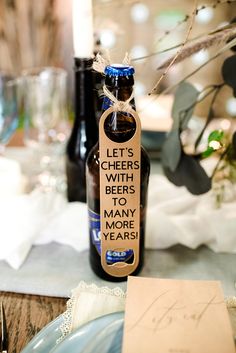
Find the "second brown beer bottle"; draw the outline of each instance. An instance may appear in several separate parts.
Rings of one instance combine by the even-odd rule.
[[[120,246],[106,249],[105,258],[105,267],[102,263],[102,255],[101,226],[104,217],[108,217],[106,222],[108,226],[109,232],[102,234],[105,238],[109,236],[111,241],[119,238],[119,244],[122,244],[121,239],[136,239],[138,243],[138,252],[137,256],[138,260],[133,271],[127,275],[137,275],[143,266],[144,254],[144,247],[146,212],[147,200],[147,192],[150,169],[150,164],[148,156],[144,149],[140,146],[134,150],[131,148],[137,128],[137,122],[133,110],[125,111],[112,110],[113,103],[112,98],[105,96],[103,104],[103,111],[109,110],[111,112],[106,118],[103,125],[105,138],[108,144],[101,148],[106,149],[106,161],[101,160],[102,152],[98,142],[90,152],[87,161],[86,171],[87,191],[87,200],[89,216],[90,246],[90,263],[93,270],[98,276],[104,279],[112,281],[120,281],[125,280],[127,276],[122,269],[127,265],[134,263],[135,253],[133,248]],[[118,101],[127,101],[132,96],[134,81],[134,68],[130,66],[118,65],[106,66],[105,73],[105,83],[106,87]],[[100,189],[101,172],[108,172],[112,174],[106,174],[107,185],[103,194]],[[138,211],[128,205],[127,199],[131,198],[131,205],[134,194],[138,194]],[[110,197],[112,192],[114,207],[107,209],[102,208],[103,200],[106,206],[106,198]],[[133,217],[136,211],[139,215],[138,222],[138,229],[132,229],[134,224]],[[140,184],[136,183],[132,173],[136,173],[138,168]],[[118,268],[114,273],[106,270],[107,266]],[[116,148],[108,148],[109,141],[115,144]],[[118,200],[122,201],[120,209],[116,209]],[[130,105],[134,110],[134,101],[132,98]],[[113,186],[116,179],[120,186]],[[134,155],[138,156],[137,160],[131,160]],[[122,159],[126,155],[127,161]],[[112,231],[119,228],[119,232]],[[120,156],[120,160],[116,159]]]
[[[92,66],[93,64],[93,59],[87,59],[75,58],[75,119],[70,138],[69,138],[66,151],[66,165],[67,187],[67,195],[68,201],[72,202],[75,201],[86,202],[86,180],[85,176],[86,160],[89,152],[98,140],[98,129],[96,115],[96,92],[94,88],[95,84],[95,77]]]

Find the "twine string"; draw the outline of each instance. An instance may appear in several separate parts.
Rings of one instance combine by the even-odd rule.
[[[93,69],[96,71],[104,74],[106,66],[112,65],[111,64],[111,60],[110,56],[109,51],[106,51],[102,56],[99,52],[96,56],[93,63]],[[131,60],[130,56],[128,52],[126,52],[125,56],[122,62],[123,65],[130,65]]]
[[[107,56],[103,56],[99,53],[98,53],[95,58],[93,64],[93,68],[94,70],[103,74],[104,74],[105,68],[106,66],[110,65],[110,58]]]
[[[116,98],[109,90],[105,84],[103,88],[104,95],[108,98],[113,102],[113,108],[115,112],[122,111],[131,112],[132,108],[130,104],[131,100],[135,97],[133,91],[131,95],[126,101],[121,101]],[[94,60],[93,67],[94,70],[101,73],[104,73],[105,71],[106,66],[111,65],[111,62],[109,53],[108,51],[105,55],[97,54]],[[128,53],[126,53],[122,63],[125,65],[130,65],[130,57]]]
[[[132,92],[131,96],[125,101],[118,100],[108,89],[105,84],[103,87],[103,89],[104,95],[108,98],[113,102],[113,107],[114,111],[118,112],[119,111],[131,112],[132,108],[133,109],[130,103],[131,101],[134,97],[134,92]]]

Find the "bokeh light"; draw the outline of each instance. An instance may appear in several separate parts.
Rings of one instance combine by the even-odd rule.
[[[233,116],[236,116],[236,98],[230,97],[232,98],[229,98],[226,102],[226,109],[227,113]]]
[[[149,16],[149,9],[146,4],[140,3],[136,3],[138,4],[133,5],[131,9],[131,13],[130,13],[132,21],[136,23],[145,23],[147,20]]]
[[[140,58],[144,57],[148,55],[148,51],[147,51],[146,47],[145,47],[141,45],[136,45],[132,47],[130,53],[131,58],[134,59]],[[139,64],[137,63],[142,63],[146,60],[144,59],[140,60],[139,60],[135,63]]]
[[[100,38],[101,44],[104,48],[108,48],[109,49],[114,47],[116,43],[116,36],[113,30],[109,29],[103,29],[100,34]]]
[[[214,10],[212,8],[208,7],[205,8],[199,11],[196,17],[196,22],[200,24],[208,24],[212,19],[214,15]]]
[[[209,58],[209,54],[207,50],[200,50],[199,52],[193,55],[192,56],[191,58],[193,63],[199,65],[200,65],[206,62]]]

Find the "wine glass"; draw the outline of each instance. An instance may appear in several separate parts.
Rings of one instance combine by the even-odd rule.
[[[17,87],[17,80],[9,74],[3,73],[0,72],[0,155],[3,155],[5,148],[5,146],[8,142],[18,125],[18,110]]]
[[[64,69],[49,67],[44,67],[25,71],[23,72],[24,92],[23,90],[24,120],[24,142],[32,151],[32,159],[29,172],[30,188],[39,187],[45,190],[51,190],[64,191],[66,186],[64,168],[64,154],[66,141],[69,133],[69,129],[67,107],[67,91],[66,87],[67,79],[67,74]]]

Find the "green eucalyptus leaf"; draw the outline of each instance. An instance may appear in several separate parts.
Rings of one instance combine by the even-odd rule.
[[[201,154],[202,158],[206,158],[212,155],[213,152],[217,150],[217,148],[212,148],[215,147],[211,145],[211,142],[216,141],[220,143],[221,143],[222,140],[224,136],[224,132],[221,130],[215,130],[211,132],[208,137],[208,146],[206,150]],[[222,144],[218,145],[221,146],[218,148],[222,147]]]
[[[176,91],[175,96],[174,102],[172,108],[172,115],[174,122],[173,126],[177,129],[183,130],[187,128],[188,123],[193,113],[195,103],[197,100],[199,93],[199,92],[193,85],[189,83],[184,81],[178,87]]]
[[[222,68],[222,75],[225,82],[228,85],[233,89],[234,96],[236,97],[236,55],[234,55],[232,56],[227,58],[224,62]]]
[[[208,137],[208,143],[210,143],[212,141],[216,141],[221,142],[221,141],[224,136],[224,132],[221,130],[215,130],[211,132]]]
[[[203,154],[201,154],[203,158],[207,158],[207,157],[211,156],[214,151],[215,150],[211,147],[209,147],[203,152],[201,153]]]
[[[163,170],[165,175],[169,181],[175,185],[181,187],[179,186],[184,186],[183,177],[182,179],[182,174],[177,171],[172,171],[167,167],[163,166]]]
[[[184,185],[188,190],[190,192],[195,195],[199,195],[208,192],[211,188],[211,178],[207,175],[205,171],[202,167],[197,159],[192,156],[189,156],[183,153],[182,154],[180,161],[175,171],[173,172],[165,166],[164,171],[167,178],[173,183],[177,186]]]
[[[171,130],[166,139],[162,147],[162,162],[163,166],[168,167],[171,171],[175,171],[180,159],[182,150],[182,147],[181,143],[179,130]]]

